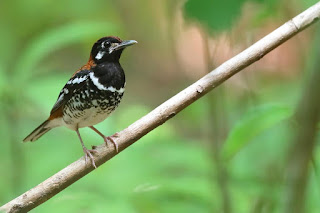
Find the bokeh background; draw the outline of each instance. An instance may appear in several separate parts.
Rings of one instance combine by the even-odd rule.
[[[0,161],[0,206],[43,181],[83,155],[76,133],[64,128],[58,128],[48,133],[35,143],[22,143],[22,139],[46,119],[61,89],[73,73],[87,61],[92,44],[102,36],[115,35],[123,39],[136,39],[138,44],[125,50],[121,62],[126,72],[127,82],[126,91],[122,103],[112,116],[96,127],[109,136],[121,130],[225,61],[235,55],[313,4],[316,0],[231,0],[225,1],[203,0],[67,0],[63,1],[45,0],[30,0],[26,1],[0,1],[0,8]],[[259,61],[235,76],[186,109],[174,118],[155,130],[99,168],[31,212],[162,212],[282,212],[290,207],[286,199],[294,193],[287,181],[293,162],[294,140],[298,125],[293,116],[312,75],[314,65],[320,58],[315,49],[320,46],[320,25],[316,24],[290,40]],[[306,192],[306,212],[320,212],[320,187],[318,170],[320,159],[320,149],[316,144],[313,148],[313,160],[305,171],[307,177]],[[102,144],[102,138],[89,129],[81,129],[81,134],[87,146]],[[319,124],[314,139],[319,142]],[[310,142],[301,140],[302,145]]]

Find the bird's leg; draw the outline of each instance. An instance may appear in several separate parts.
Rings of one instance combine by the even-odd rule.
[[[94,168],[97,168],[95,164],[94,157],[93,159],[92,153],[96,153],[98,151],[94,150],[88,150],[85,146],[81,137],[78,128],[76,131],[81,143],[83,150],[85,154],[85,162],[87,162],[88,157],[89,157]]]
[[[113,137],[117,137],[120,135],[117,133],[113,134],[115,135],[110,136],[106,136],[99,131],[94,127],[93,126],[89,126],[89,127],[102,137],[103,137],[104,140],[107,146],[108,146],[108,141],[112,142],[115,148],[117,153],[118,153],[118,144],[114,141]]]

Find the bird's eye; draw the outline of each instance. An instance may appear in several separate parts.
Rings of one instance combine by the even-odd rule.
[[[110,46],[110,42],[108,41],[104,41],[103,43],[103,47],[107,47]]]

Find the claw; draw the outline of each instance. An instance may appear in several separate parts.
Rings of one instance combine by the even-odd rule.
[[[92,154],[94,154],[98,152],[95,150],[88,150],[87,148],[83,148],[83,150],[85,154],[85,163],[87,163],[88,157],[90,158],[91,162],[91,163],[95,169],[97,168],[95,164],[94,158],[93,158]]]
[[[119,148],[117,143],[114,141],[113,136],[114,138],[119,137],[119,133],[115,133],[114,135],[110,136],[106,136],[99,131],[94,127],[93,126],[89,126],[89,127],[102,137],[103,137],[107,147],[108,147],[108,141],[109,141],[114,144],[115,149],[118,154],[118,152]]]
[[[88,157],[89,157],[94,168],[97,168],[95,164],[94,159],[92,155],[93,154],[98,152],[95,150],[88,150],[85,146],[81,137],[78,129],[76,129],[77,134],[80,140],[83,150],[85,154],[85,164],[87,163]]]
[[[118,153],[119,149],[119,148],[118,144],[114,141],[113,137],[117,137],[120,135],[117,133],[113,134],[115,135],[104,137],[104,140],[107,146],[108,146],[108,142],[109,140],[112,144],[113,143],[114,146],[117,153]]]

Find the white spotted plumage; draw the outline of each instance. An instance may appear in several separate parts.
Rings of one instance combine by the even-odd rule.
[[[67,84],[79,84],[87,79],[87,78],[86,74],[85,76],[75,78],[68,81]]]

